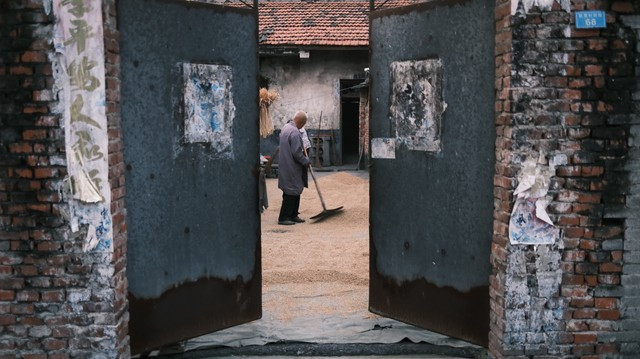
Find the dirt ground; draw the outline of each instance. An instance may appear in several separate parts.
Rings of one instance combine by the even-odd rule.
[[[262,242],[263,294],[278,292],[286,286],[289,292],[272,298],[265,296],[264,310],[276,314],[279,320],[286,321],[306,310],[337,316],[366,311],[367,306],[369,253],[368,230],[369,183],[365,172],[334,172],[329,174],[317,173],[318,182],[328,208],[344,206],[344,210],[339,214],[317,223],[312,223],[308,218],[321,212],[322,207],[311,177],[309,186],[301,196],[300,216],[308,222],[291,226],[277,225],[277,219],[283,194],[277,187],[277,179],[267,179],[267,188],[270,206],[262,215]],[[314,297],[324,299],[314,301]],[[345,296],[346,291],[352,294]]]
[[[415,343],[421,342],[450,346],[468,346],[469,344],[387,318],[381,317],[368,311],[369,244],[368,232],[369,182],[367,172],[329,172],[318,174],[319,183],[328,208],[344,206],[344,210],[341,214],[318,223],[311,223],[308,218],[321,212],[322,208],[312,181],[302,194],[300,212],[306,223],[289,226],[277,225],[277,219],[282,199],[282,193],[277,187],[277,179],[267,179],[267,186],[270,207],[262,214],[262,270],[263,276],[262,319],[192,339],[184,343],[184,351],[223,346],[236,347],[286,342],[293,343],[398,343],[406,338]]]

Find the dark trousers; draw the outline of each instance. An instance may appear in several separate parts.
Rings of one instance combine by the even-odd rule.
[[[290,220],[298,216],[299,207],[300,201],[300,195],[295,196],[289,195],[283,193],[283,199],[281,208],[279,216],[279,221]]]

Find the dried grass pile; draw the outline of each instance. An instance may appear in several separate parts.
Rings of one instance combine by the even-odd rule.
[[[275,91],[270,91],[265,88],[260,88],[259,98],[260,114],[260,135],[262,138],[266,138],[274,132],[274,127],[270,112],[270,107],[273,102],[278,98],[278,93]]]

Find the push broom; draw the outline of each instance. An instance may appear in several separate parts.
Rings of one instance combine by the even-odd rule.
[[[319,197],[322,205],[323,211],[315,216],[310,217],[311,220],[314,220],[314,223],[322,221],[332,216],[337,214],[343,210],[343,205],[337,208],[331,209],[327,209],[326,205],[320,190],[318,183],[311,165],[309,167],[309,171],[313,180]],[[303,150],[306,156],[308,157],[306,150],[303,145]],[[316,157],[318,154],[316,152]]]

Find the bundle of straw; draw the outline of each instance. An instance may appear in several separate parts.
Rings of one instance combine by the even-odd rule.
[[[260,135],[263,139],[267,137],[274,132],[274,127],[271,116],[269,108],[272,103],[277,99],[278,95],[277,91],[270,91],[265,88],[260,88],[259,98],[260,112]]]

